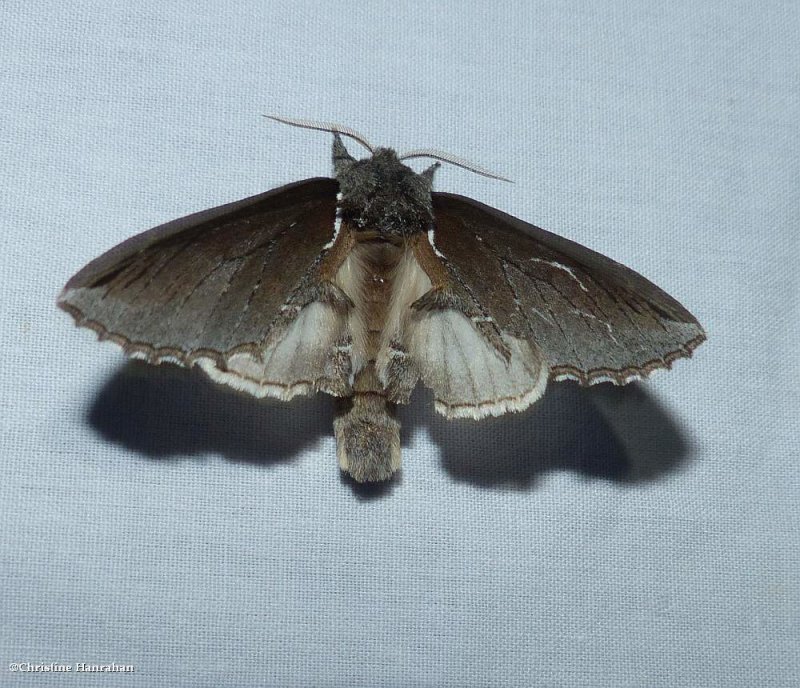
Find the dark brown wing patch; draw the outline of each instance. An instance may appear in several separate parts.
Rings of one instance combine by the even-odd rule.
[[[333,237],[338,185],[333,179],[319,178],[291,184],[266,193],[177,220],[135,236],[88,264],[69,281],[59,298],[59,306],[71,314],[78,325],[94,329],[100,338],[117,342],[127,353],[155,362],[167,359],[190,366],[197,358],[208,358],[224,369],[226,354],[259,348],[282,317],[281,307],[289,303],[303,307],[303,291]]]
[[[505,333],[534,340],[548,359],[551,379],[574,379],[585,385],[608,380],[618,384],[644,377],[657,368],[669,368],[677,358],[688,357],[705,339],[705,333],[695,318],[677,301],[636,272],[596,252],[468,198],[450,194],[434,193],[435,241],[457,283],[461,283]]]

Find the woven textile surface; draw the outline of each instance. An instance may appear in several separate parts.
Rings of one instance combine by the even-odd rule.
[[[800,200],[800,5],[787,2],[477,2],[120,2],[4,0],[0,25],[0,214],[4,295],[0,309],[3,384],[0,388],[0,684],[129,687],[395,686],[780,687],[800,684]],[[600,251],[642,273],[685,304],[704,325],[710,338],[691,359],[626,388],[552,383],[543,399],[523,414],[484,421],[446,421],[434,413],[431,395],[421,389],[401,412],[404,465],[401,477],[382,489],[357,488],[341,477],[336,463],[330,396],[261,402],[218,388],[194,371],[131,362],[54,307],[59,288],[85,263],[128,236],[173,218],[330,171],[330,136],[264,121],[264,112],[336,122],[401,151],[431,146],[474,161],[515,181],[506,185],[445,164],[436,175],[436,189],[467,195]],[[90,678],[78,676],[79,664],[133,666]],[[70,673],[32,669],[52,664],[72,667]]]

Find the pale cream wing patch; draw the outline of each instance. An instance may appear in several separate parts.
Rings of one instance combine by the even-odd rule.
[[[200,358],[195,362],[211,379],[257,397],[274,397],[286,401],[298,395],[311,394],[319,390],[339,395],[344,394],[352,384],[350,369],[350,346],[347,331],[347,317],[328,305],[320,302],[312,302],[301,309],[295,318],[271,337],[260,352],[242,351],[227,356],[224,368],[216,359]]]
[[[449,418],[465,417],[477,419],[524,409],[541,397],[546,387],[549,371],[541,353],[534,344],[502,333],[509,355],[508,360],[482,335],[466,315],[454,309],[417,311],[410,306],[431,288],[431,282],[411,252],[407,251],[397,268],[395,286],[380,350],[376,363],[379,378],[386,387],[401,379],[420,380],[434,392],[436,411]],[[410,372],[398,373],[398,368],[405,368]]]
[[[504,335],[504,341],[510,352],[508,361],[494,348],[465,315],[454,310],[426,312],[411,326],[409,334],[409,355],[418,367],[422,382],[433,390],[436,397],[435,406],[437,411],[448,418],[466,417],[475,419],[523,410],[541,397],[545,389],[549,372],[540,355],[528,342]]]

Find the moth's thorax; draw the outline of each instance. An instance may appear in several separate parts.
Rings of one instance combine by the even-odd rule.
[[[358,231],[367,231],[401,237],[428,230],[432,221],[431,177],[417,173],[400,161],[394,150],[379,147],[370,158],[359,160],[348,160],[335,165],[336,177],[340,187],[339,211],[342,218]]]

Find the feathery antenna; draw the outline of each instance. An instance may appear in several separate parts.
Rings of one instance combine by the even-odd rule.
[[[275,121],[293,126],[310,129],[335,133],[354,139],[369,150],[370,152],[374,152],[374,147],[368,142],[364,136],[350,128],[333,123],[291,118],[273,115],[263,115],[266,117]]]
[[[482,167],[457,156],[441,151],[434,149],[418,149],[404,154],[399,158],[402,160],[419,157],[428,157],[458,166],[480,175],[499,180],[513,183],[512,180],[505,178]]]
[[[328,122],[323,122],[272,115],[263,116],[275,121],[297,127],[336,133],[354,139],[374,154],[375,148],[367,141],[365,137],[351,128]],[[490,178],[508,182],[513,182],[510,179],[503,177],[465,159],[436,149],[417,149],[404,154],[398,158],[404,160],[412,158],[427,157],[458,166],[483,176]]]

